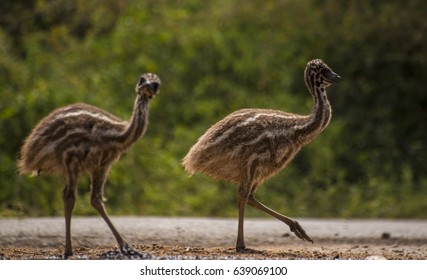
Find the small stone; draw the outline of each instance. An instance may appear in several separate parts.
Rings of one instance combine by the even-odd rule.
[[[381,238],[384,239],[390,239],[391,238],[391,234],[387,232],[383,232],[385,233],[382,233]]]
[[[368,256],[364,259],[367,260],[387,260],[384,256],[378,255],[370,255],[372,256]]]

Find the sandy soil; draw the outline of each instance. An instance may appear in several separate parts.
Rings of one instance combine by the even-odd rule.
[[[289,230],[287,226],[275,220],[267,219],[247,219],[245,225],[246,245],[258,252],[238,254],[233,249],[238,222],[234,219],[172,218],[142,217],[112,217],[114,224],[139,254],[125,256],[119,253],[113,237],[105,223],[99,217],[73,217],[72,232],[74,251],[73,259],[244,259],[389,259],[418,259],[427,260],[427,221],[385,220],[333,220],[299,219],[300,223],[315,242],[313,244],[299,240]],[[62,218],[0,219],[0,259],[61,259],[63,251],[64,229],[64,222]]]

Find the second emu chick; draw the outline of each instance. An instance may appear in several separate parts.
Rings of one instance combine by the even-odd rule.
[[[245,109],[234,112],[215,124],[202,135],[184,158],[182,163],[188,173],[202,172],[216,179],[239,184],[238,208],[239,210],[238,229],[236,247],[236,252],[243,252],[252,251],[245,246],[243,229],[245,210],[247,204],[276,218],[288,225],[291,231],[302,240],[313,242],[298,222],[271,209],[259,202],[254,196],[257,186],[284,168],[294,157],[301,148],[315,138],[328,124],[331,118],[331,107],[326,95],[326,88],[342,78],[335,73],[320,59],[316,59],[307,63],[304,75],[305,83],[314,100],[311,115],[297,115],[276,110],[262,109]]]

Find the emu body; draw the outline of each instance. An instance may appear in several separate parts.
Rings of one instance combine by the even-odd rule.
[[[331,107],[326,94],[326,87],[341,79],[321,59],[308,62],[304,76],[306,84],[313,98],[313,105],[311,114],[307,115],[292,114],[276,110],[264,109],[244,109],[234,112],[215,124],[202,135],[184,158],[182,163],[185,169],[190,175],[196,172],[204,173],[215,179],[239,184],[239,220],[236,250],[241,253],[246,250],[244,241],[243,228],[245,207],[248,204],[286,223],[299,238],[313,242],[297,221],[276,212],[257,201],[254,196],[256,188],[264,181],[283,169],[294,157],[303,146],[315,138],[319,133],[325,129],[331,118]]]
[[[71,235],[71,216],[75,204],[77,184],[80,176],[87,172],[91,179],[91,202],[94,208],[98,211],[112,231],[119,245],[120,250],[125,254],[131,252],[129,245],[115,228],[108,216],[104,206],[104,187],[111,165],[120,158],[121,153],[137,140],[145,133],[148,123],[148,101],[159,92],[160,80],[155,74],[143,74],[136,87],[137,96],[130,121],[124,121],[113,115],[101,109],[85,104],[76,104],[57,109],[40,121],[25,140],[21,150],[21,158],[18,163],[18,168],[21,173],[38,174],[42,173],[62,175],[67,179],[63,194],[66,231],[66,241],[64,257],[72,256]]]

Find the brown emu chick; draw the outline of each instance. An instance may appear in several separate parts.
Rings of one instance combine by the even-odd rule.
[[[78,181],[81,175],[86,172],[91,176],[91,204],[99,213],[112,231],[123,254],[133,254],[134,252],[113,225],[108,216],[104,206],[104,187],[111,165],[118,160],[122,152],[137,140],[145,133],[148,123],[148,104],[150,99],[159,93],[160,79],[154,74],[149,73],[141,76],[136,86],[137,95],[134,106],[131,121],[124,121],[113,115],[101,109],[85,104],[74,104],[57,109],[39,122],[26,139],[21,149],[21,158],[18,163],[20,173],[49,173],[65,176],[66,182],[63,194],[66,235],[64,259],[72,255],[71,234],[71,218],[76,198],[76,192]]]
[[[327,98],[326,89],[331,84],[340,80],[340,76],[335,73],[319,58],[308,62],[304,76],[306,85],[313,98],[314,102],[310,115],[297,115],[276,110],[262,109],[244,109],[234,112],[215,124],[202,135],[188,153],[183,160],[183,165],[186,171],[191,175],[196,172],[204,173],[216,179],[240,184],[238,191],[238,206],[239,212],[236,251],[241,252],[252,251],[245,247],[243,228],[245,208],[247,204],[274,217],[287,224],[297,237],[307,241],[313,242],[297,221],[283,215],[265,206],[253,196],[258,185],[284,168],[294,157],[303,145],[307,144],[319,134],[329,123],[331,116],[331,107]]]

